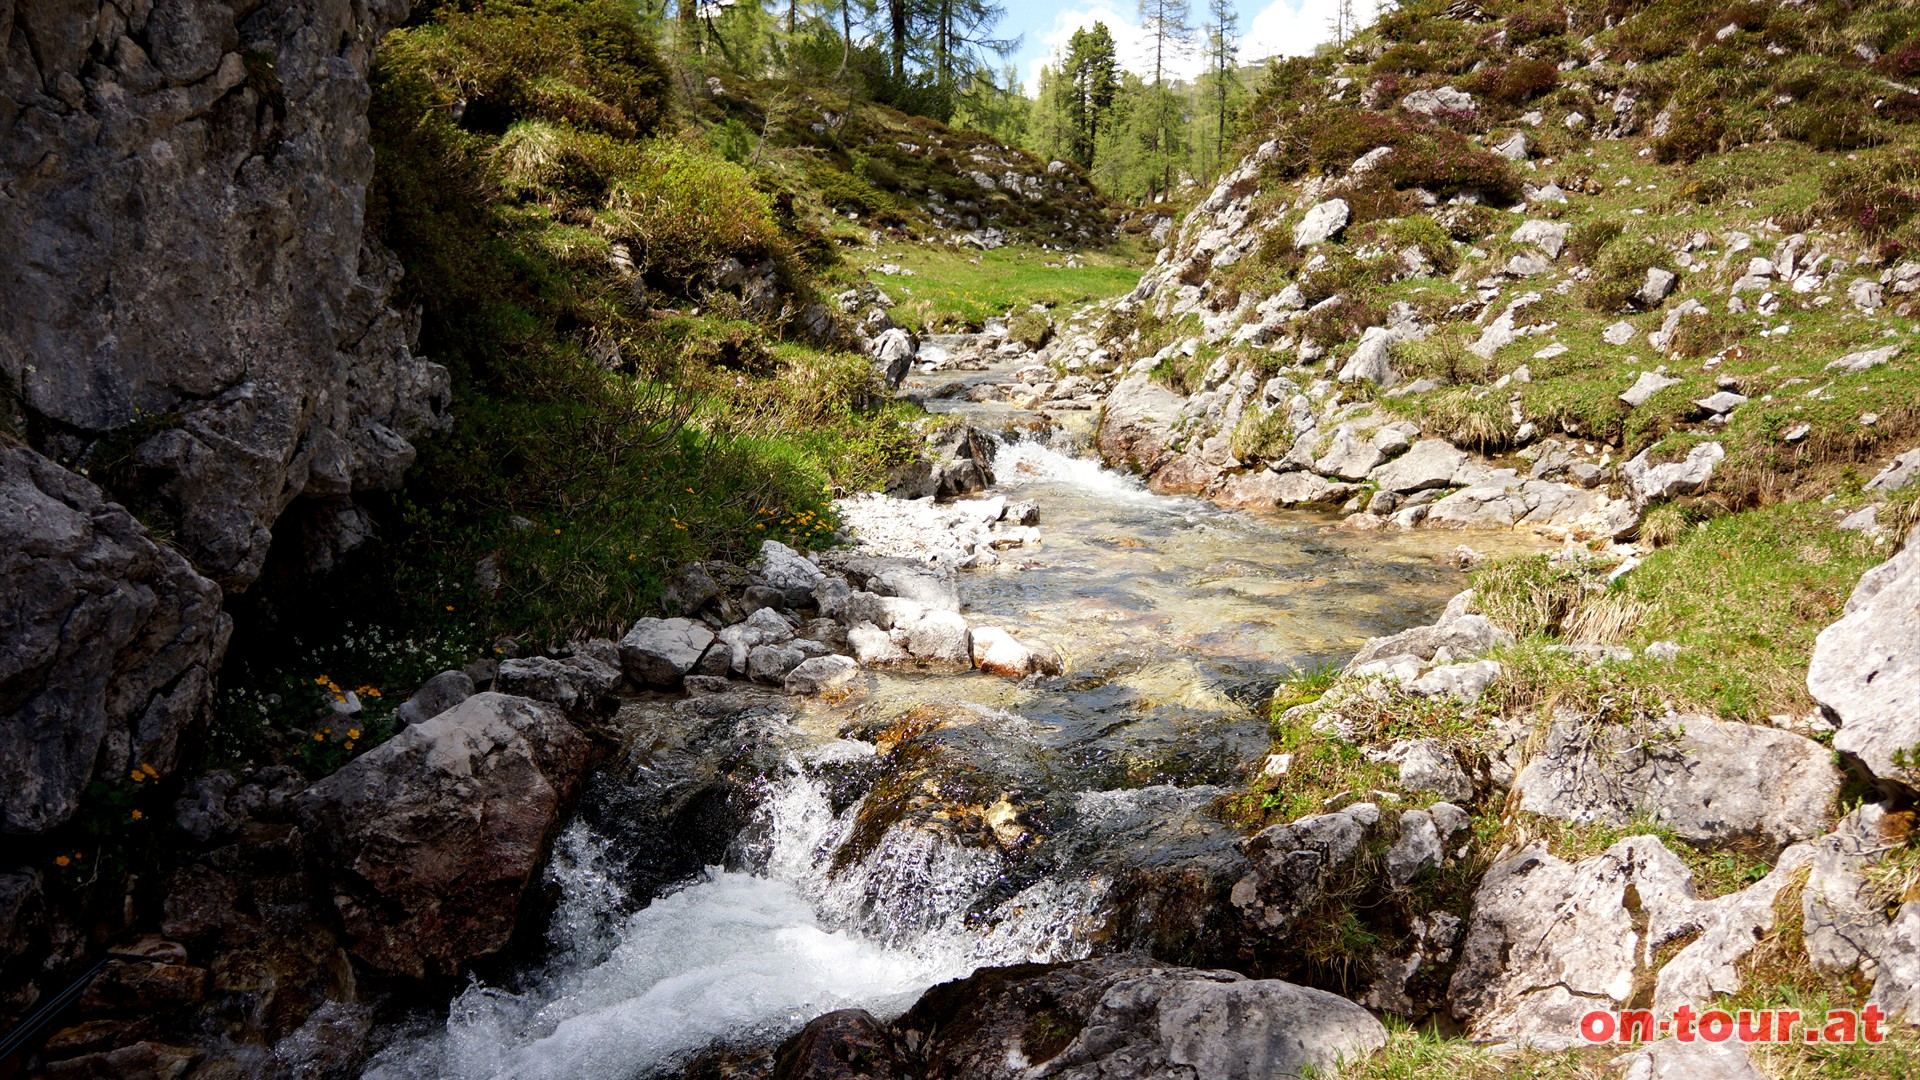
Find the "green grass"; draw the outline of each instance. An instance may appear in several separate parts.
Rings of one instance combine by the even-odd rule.
[[[1806,667],[1816,634],[1838,618],[1857,578],[1887,554],[1861,534],[1834,530],[1831,510],[1818,504],[1790,503],[1700,521],[1604,590],[1589,589],[1599,575],[1531,559],[1496,562],[1475,572],[1474,579],[1494,617],[1532,635],[1501,657],[1513,668],[1513,708],[1564,704],[1625,717],[1676,709],[1759,723],[1776,713],[1804,715],[1815,708],[1804,687]],[[1590,667],[1544,650],[1583,609],[1603,611],[1626,628],[1608,638],[1639,651],[1657,641],[1675,641],[1682,651],[1672,663],[1646,659]]]
[[[1365,1057],[1332,1070],[1312,1070],[1303,1075],[1313,1080],[1433,1080],[1436,1076],[1454,1080],[1491,1080],[1495,1078],[1528,1077],[1537,1080],[1587,1080],[1605,1074],[1605,1062],[1620,1053],[1620,1049],[1608,1047],[1555,1051],[1528,1049],[1489,1050],[1415,1026],[1397,1018],[1386,1017],[1387,1045]]]
[[[1078,304],[1122,295],[1136,284],[1142,272],[1128,252],[1085,252],[1077,256],[1084,266],[1065,267],[1066,253],[1012,245],[984,252],[931,246],[886,244],[860,257],[862,264],[892,263],[914,271],[914,276],[875,275],[875,279],[894,301],[893,319],[917,331],[937,331],[979,326],[987,319],[1038,303],[1054,306]]]

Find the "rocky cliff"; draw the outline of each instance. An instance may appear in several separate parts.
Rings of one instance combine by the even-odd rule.
[[[8,728],[0,764],[0,831],[37,834],[66,822],[88,780],[150,763],[162,776],[175,766],[181,734],[202,717],[229,626],[219,596],[248,588],[276,542],[298,547],[301,561],[324,565],[366,536],[355,493],[397,486],[415,454],[409,438],[447,423],[448,374],[411,353],[416,320],[388,304],[398,267],[363,236],[364,196],[374,163],[367,137],[368,65],[378,35],[407,16],[406,0],[248,2],[9,0],[0,15],[0,382],[8,389],[0,470],[0,549],[5,550],[5,645],[0,647],[0,712]]]

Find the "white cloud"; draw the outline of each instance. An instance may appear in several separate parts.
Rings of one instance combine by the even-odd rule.
[[[1317,47],[1333,38],[1331,25],[1339,0],[1275,0],[1270,5],[1258,12],[1246,26],[1240,55],[1243,62],[1251,62],[1274,56],[1310,55]],[[1377,14],[1380,6],[1378,0],[1353,0],[1353,10],[1361,25],[1369,24]]]
[[[1026,93],[1037,96],[1040,67],[1054,64],[1063,56],[1075,31],[1093,26],[1097,22],[1105,23],[1114,39],[1118,59],[1124,69],[1147,76],[1151,75],[1153,58],[1151,41],[1133,14],[1122,13],[1122,9],[1103,0],[1057,12],[1050,27],[1034,35],[1045,49],[1040,55],[1029,58],[1024,76]],[[1195,44],[1163,60],[1163,68],[1169,78],[1193,78],[1204,68],[1204,60],[1196,38]]]

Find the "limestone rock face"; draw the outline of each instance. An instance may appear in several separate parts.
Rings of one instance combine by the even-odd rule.
[[[1577,1039],[1579,1018],[1591,1009],[1619,1009],[1633,997],[1636,973],[1654,949],[1691,929],[1697,901],[1687,867],[1654,837],[1638,836],[1620,841],[1600,855],[1572,865],[1534,846],[1493,865],[1476,890],[1470,924],[1449,989],[1450,1008],[1476,1038],[1511,1039],[1566,1045]]]
[[[1878,779],[1910,788],[1916,787],[1914,763],[1895,765],[1894,754],[1909,754],[1920,741],[1920,530],[1914,531],[1899,554],[1863,575],[1846,605],[1843,617],[1820,633],[1808,668],[1808,692],[1836,717],[1841,728],[1833,741],[1836,749],[1859,759]]]
[[[1802,736],[1775,728],[1721,721],[1703,716],[1683,716],[1641,725],[1628,726],[1563,719],[1550,726],[1544,743],[1514,783],[1521,809],[1580,824],[1623,826],[1645,816],[1693,842],[1766,841],[1776,849],[1826,832],[1842,779],[1826,748]]]
[[[407,975],[449,974],[506,946],[522,895],[540,867],[559,815],[577,787],[589,760],[589,740],[554,709],[531,700],[490,692],[477,695],[435,718],[413,725],[300,794],[295,805],[306,831],[324,850],[335,873],[334,899],[355,953],[378,970]]]
[[[0,371],[19,392],[26,411],[61,430],[38,447],[60,461],[84,464],[110,434],[159,421],[131,446],[131,466],[170,519],[174,544],[205,575],[233,592],[258,577],[276,520],[302,497],[341,508],[354,492],[395,487],[414,457],[410,436],[443,423],[449,388],[446,370],[411,355],[416,321],[388,305],[399,267],[364,241],[363,212],[374,160],[367,136],[368,66],[377,37],[407,16],[406,0],[331,5],[285,0],[264,7],[166,2],[129,8],[79,0],[19,7],[10,59],[1,71],[0,248],[10,252],[0,279]],[[357,515],[314,513],[309,522],[321,530],[348,528]],[[312,537],[325,550],[340,538]]]
[[[175,769],[183,736],[199,721],[230,629],[218,586],[200,575],[173,549],[156,544],[125,509],[104,499],[94,484],[23,446],[0,446],[0,746],[0,834],[35,834],[57,827],[71,817],[85,788],[95,777],[123,779],[133,767],[150,763],[163,777]]]
[[[135,763],[171,770],[182,734],[204,717],[230,623],[219,611],[220,593],[243,590],[258,577],[276,534],[296,566],[326,567],[369,534],[355,494],[396,487],[415,456],[411,438],[447,423],[448,373],[411,353],[418,321],[389,304],[400,267],[365,239],[364,200],[374,161],[368,138],[368,64],[378,36],[407,17],[407,1],[107,4],[98,0],[0,5],[0,353],[11,427],[31,433],[32,448],[5,448],[0,545],[9,579],[0,609],[0,714],[9,718],[0,763],[0,831],[41,831],[64,821],[93,770],[122,775]],[[82,477],[111,460],[116,489],[141,495],[140,520],[165,525],[166,546]]]

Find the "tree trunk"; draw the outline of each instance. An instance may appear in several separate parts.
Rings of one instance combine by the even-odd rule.
[[[905,59],[908,29],[908,17],[907,0],[888,0],[890,20],[893,78],[896,84],[904,83],[905,74]]]

